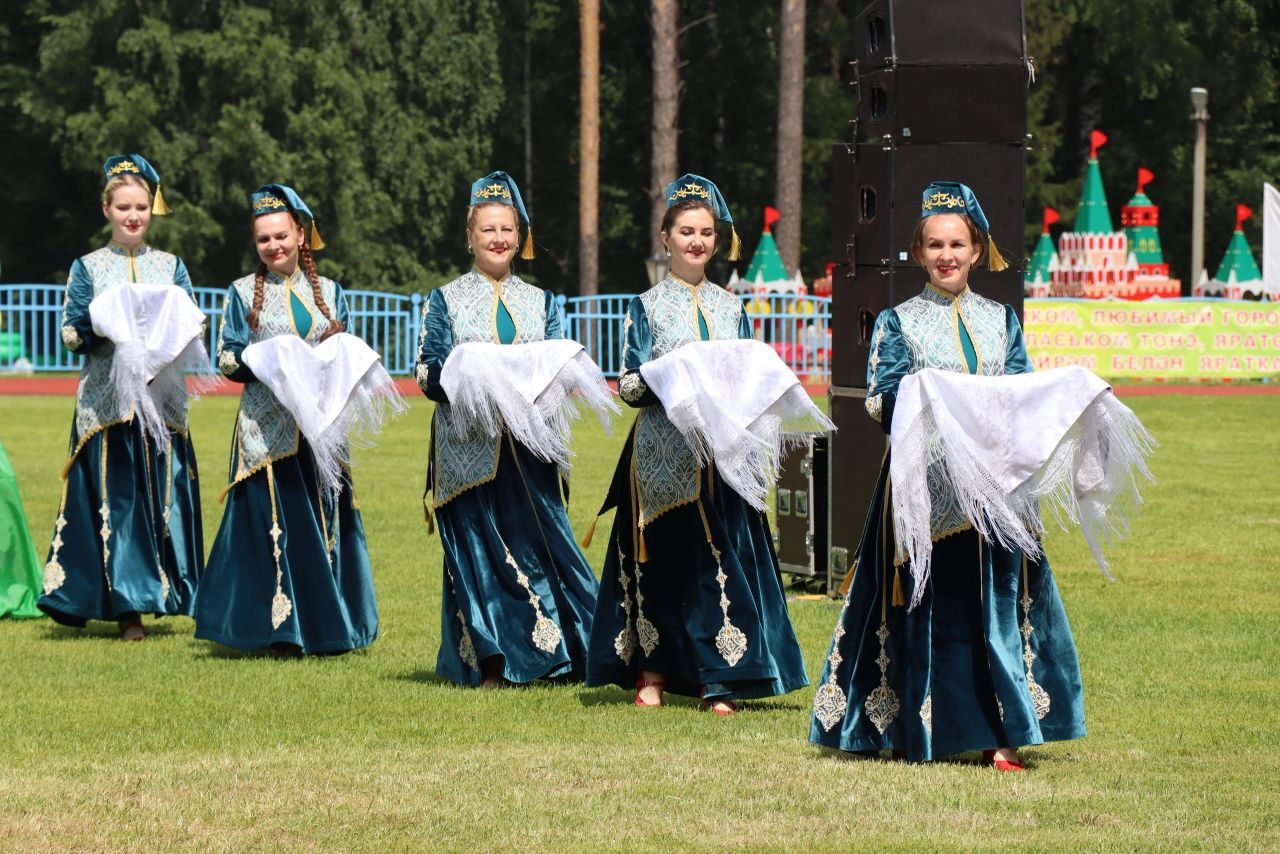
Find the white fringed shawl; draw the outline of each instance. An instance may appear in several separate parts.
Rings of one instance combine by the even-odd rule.
[[[350,443],[371,444],[371,436],[380,431],[388,412],[397,416],[406,410],[403,399],[379,357],[363,340],[349,333],[337,333],[313,347],[299,337],[283,334],[248,345],[242,353],[242,360],[294,418],[313,451],[320,483],[332,495],[340,491],[342,472],[350,467]]]
[[[92,300],[89,311],[94,332],[110,340],[114,346],[111,370],[111,381],[121,401],[131,405],[145,432],[161,445],[166,441],[165,412],[183,412],[188,395],[185,379],[186,372],[205,374],[209,385],[217,383],[210,375],[209,357],[202,341],[205,316],[182,288],[169,284],[130,284],[108,289]]]
[[[1127,516],[1140,502],[1138,478],[1152,479],[1145,460],[1156,443],[1129,408],[1120,402],[1101,378],[1078,366],[1036,373],[988,377],[929,369],[904,377],[899,387],[891,430],[891,476],[897,560],[909,560],[915,584],[911,608],[920,601],[929,571],[932,548],[930,474],[939,480],[934,489],[950,490],[961,510],[983,537],[1037,558],[1043,526],[1039,507],[1046,505],[1061,523],[1078,523],[1099,567],[1111,578],[1101,547],[1128,532]]]
[[[765,511],[767,491],[776,481],[782,446],[835,429],[831,421],[813,403],[795,375],[772,347],[751,339],[701,341],[686,344],[640,367],[642,378],[662,402],[668,419],[678,428],[702,466],[713,460],[725,482],[757,510]]]
[[[579,343],[566,339],[556,339],[506,345],[487,342],[468,342],[455,347],[444,362],[440,379],[454,412],[465,417],[450,419],[454,429],[462,435],[478,426],[486,435],[497,438],[505,426],[512,436],[542,460],[555,463],[563,470],[569,469],[571,426],[585,408],[594,412],[607,432],[611,429],[610,414],[621,412],[598,366]]]

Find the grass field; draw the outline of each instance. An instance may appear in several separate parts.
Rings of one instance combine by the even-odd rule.
[[[0,621],[0,849],[529,849],[1024,847],[1280,849],[1280,499],[1280,397],[1145,397],[1130,402],[1161,443],[1153,465],[1157,478],[1132,538],[1110,554],[1119,583],[1104,582],[1077,534],[1053,533],[1047,545],[1074,628],[1084,675],[1088,738],[1025,750],[1031,772],[1005,776],[962,759],[922,766],[821,755],[806,742],[811,691],[753,704],[723,721],[679,700],[662,710],[634,710],[629,692],[562,686],[487,692],[454,688],[432,674],[439,629],[441,559],[438,541],[427,537],[420,507],[429,405],[420,399],[359,461],[356,474],[377,585],[382,635],[367,652],[294,662],[239,655],[193,639],[191,620],[148,621],[149,637],[142,645],[117,641],[113,624],[76,632],[43,621]],[[67,398],[0,398],[0,432],[17,473],[41,558],[50,536],[72,404]],[[202,467],[206,542],[216,533],[235,398],[209,398],[194,405],[191,424]],[[624,426],[610,440],[582,427],[570,516],[580,534],[603,494]],[[830,601],[793,601],[790,609],[812,679],[816,679],[838,609]],[[598,568],[606,538],[598,535],[588,557]]]

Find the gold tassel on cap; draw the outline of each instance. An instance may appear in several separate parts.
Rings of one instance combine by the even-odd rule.
[[[311,223],[310,232],[310,246],[312,250],[323,250],[326,245],[320,236],[314,218]]]
[[[532,227],[530,226],[526,229],[526,234],[520,254],[521,259],[526,260],[533,260],[535,257],[535,251],[532,234]]]
[[[152,208],[152,214],[160,216],[167,215],[172,212],[165,202],[162,195],[160,185],[156,184]]]
[[[735,227],[731,223],[731,243],[727,258],[728,261],[735,261],[739,260],[741,253],[741,243]]]
[[[993,272],[998,272],[1007,269],[1009,265],[998,250],[993,238],[989,236],[988,241],[989,252],[988,257],[988,269]]]

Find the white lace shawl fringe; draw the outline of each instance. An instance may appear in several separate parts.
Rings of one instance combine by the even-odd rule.
[[[1046,462],[1018,488],[1008,494],[988,471],[963,431],[940,431],[930,407],[926,406],[905,431],[895,431],[893,454],[913,462],[902,469],[911,475],[893,483],[893,503],[897,558],[909,561],[914,584],[910,609],[921,601],[930,570],[932,547],[929,475],[939,479],[981,536],[1009,548],[1019,548],[1031,559],[1040,558],[1044,526],[1040,509],[1047,508],[1061,527],[1077,523],[1104,576],[1114,581],[1102,549],[1129,533],[1128,519],[1141,503],[1139,480],[1154,480],[1145,461],[1156,442],[1132,411],[1107,390],[1094,399],[1058,443]]]
[[[331,499],[336,499],[342,488],[343,480],[351,466],[351,447],[372,447],[373,437],[381,431],[388,417],[402,414],[407,411],[407,407],[394,381],[379,361],[372,365],[352,390],[346,402],[333,422],[316,436],[306,436],[313,453],[319,482]]]
[[[735,419],[707,394],[690,397],[667,410],[667,417],[681,433],[701,467],[713,462],[724,481],[756,510],[765,512],[768,489],[776,482],[781,457],[784,450],[802,444],[808,436],[824,434],[836,428],[829,418],[817,408],[798,381],[789,388],[761,414],[743,429],[737,427]]]
[[[219,381],[211,372],[209,357],[201,338],[197,336],[190,341],[174,360],[160,370],[151,381],[147,380],[147,350],[144,341],[136,339],[114,346],[110,378],[119,398],[133,405],[135,415],[148,437],[161,446],[169,441],[166,421],[179,420],[188,401],[217,386]],[[188,373],[195,375],[196,380],[189,389],[185,379]]]
[[[498,437],[505,426],[514,438],[542,460],[555,463],[562,471],[567,471],[573,454],[570,447],[572,426],[582,415],[584,409],[594,412],[606,433],[611,435],[612,426],[611,415],[621,412],[601,370],[584,350],[580,350],[563,365],[531,403],[514,388],[501,363],[481,354],[459,349],[449,357],[458,360],[450,367],[466,378],[451,394],[450,403],[455,413],[464,417],[450,419],[452,433],[460,439],[472,436],[477,429],[489,436]]]

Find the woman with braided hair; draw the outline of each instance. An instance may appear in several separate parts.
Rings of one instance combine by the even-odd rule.
[[[312,450],[293,416],[244,362],[243,351],[251,344],[284,335],[296,335],[313,346],[344,329],[348,307],[340,284],[317,274],[311,252],[322,247],[312,213],[293,188],[270,183],[252,193],[253,236],[260,263],[256,272],[231,284],[224,303],[218,342],[218,368],[225,377],[244,384],[232,445],[228,487],[221,494],[227,505],[196,600],[196,637],[245,650],[270,650],[281,656],[342,652],[368,646],[377,636],[378,620],[369,559],[361,515],[355,503],[349,472],[344,472],[336,494],[322,486]],[[304,228],[303,217],[310,223],[310,238]]]

